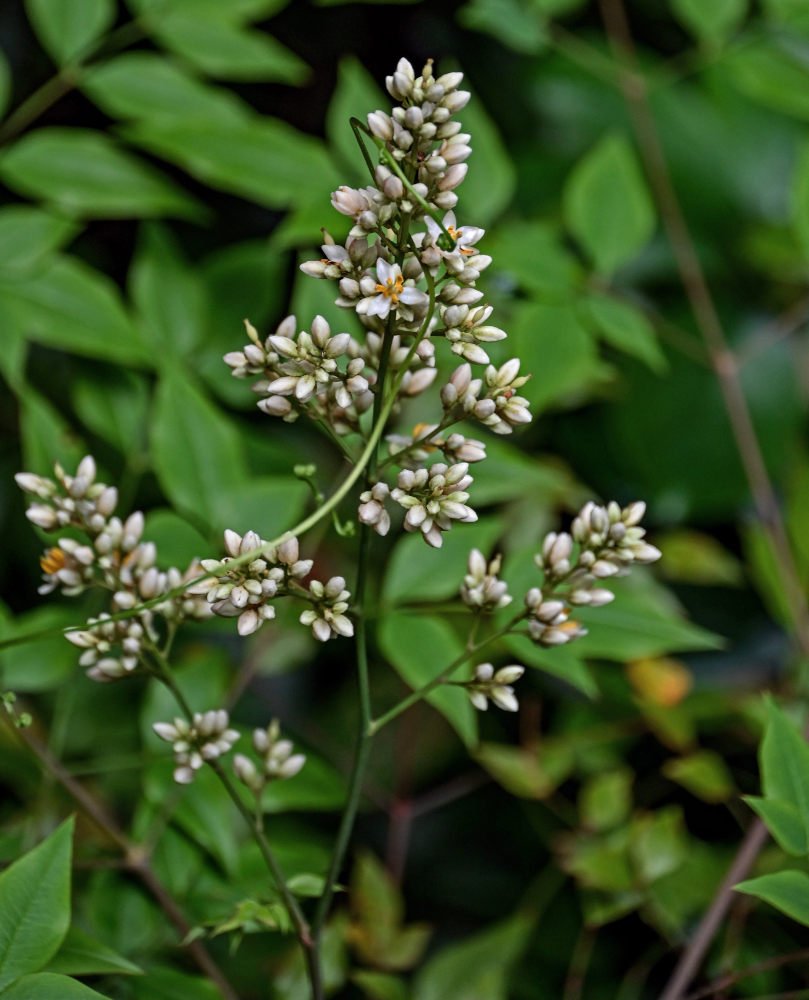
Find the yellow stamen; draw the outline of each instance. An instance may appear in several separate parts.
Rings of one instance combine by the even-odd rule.
[[[64,552],[58,547],[51,547],[40,559],[40,565],[43,572],[50,575],[53,575],[66,566],[66,560]]]
[[[403,282],[404,280],[402,275],[398,275],[395,279],[391,278],[387,279],[385,286],[378,283],[376,285],[376,291],[391,299],[394,305],[397,305],[399,296],[403,290]]]

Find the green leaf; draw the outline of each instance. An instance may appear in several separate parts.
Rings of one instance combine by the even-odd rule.
[[[236,81],[274,81],[298,85],[308,76],[309,68],[300,58],[270,35],[256,30],[246,29],[216,16],[206,16],[200,11],[189,11],[180,7],[158,18],[152,30],[163,45],[203,72],[214,77]]]
[[[599,687],[593,673],[578,650],[581,639],[571,648],[566,646],[546,648],[535,645],[528,637],[517,635],[509,635],[502,640],[504,644],[520,663],[542,671],[579,690],[589,698],[596,698],[599,693]]]
[[[464,131],[472,134],[476,153],[468,160],[469,168],[462,186],[460,223],[468,222],[473,225],[486,225],[499,217],[511,202],[517,184],[516,171],[496,124],[487,112],[481,100],[474,95],[472,101],[459,113]]]
[[[516,281],[524,290],[538,297],[553,297],[566,302],[582,279],[582,269],[575,257],[564,245],[556,227],[547,222],[511,220],[507,225],[497,227],[491,235],[486,234],[486,252],[492,254],[494,261],[491,271]]]
[[[518,52],[529,55],[535,55],[547,47],[548,37],[545,27],[545,18],[527,0],[472,0],[460,9],[457,16],[460,23],[466,28],[488,34],[507,46]]]
[[[275,119],[256,117],[241,122],[223,118],[175,120],[158,119],[129,126],[123,132],[131,141],[180,166],[200,181],[272,208],[281,208],[315,199],[322,200],[340,183],[322,142],[304,134]]]
[[[18,140],[0,154],[0,179],[18,193],[45,200],[70,216],[86,218],[129,218],[169,216],[195,219],[200,217],[201,207],[165,176],[137,157],[122,149],[105,133],[77,128],[48,127],[37,129]]]
[[[632,806],[632,786],[635,774],[627,768],[619,768],[595,775],[582,785],[579,793],[578,804],[581,821],[584,827],[593,831],[606,831],[619,825],[628,817]]]
[[[809,876],[805,872],[793,871],[781,871],[741,882],[734,887],[736,891],[752,895],[769,903],[799,923],[809,926]]]
[[[528,748],[511,746],[506,744],[483,742],[475,749],[475,759],[500,785],[513,795],[521,798],[541,800],[547,798],[572,769],[574,762],[573,755],[547,754],[534,747]]]
[[[330,103],[326,118],[326,133],[331,144],[340,155],[346,166],[353,168],[357,177],[366,177],[366,167],[349,121],[352,116],[364,123],[368,112],[388,107],[389,99],[380,90],[372,76],[356,57],[350,55],[342,58],[339,65],[337,85]],[[369,151],[374,144],[366,142]]]
[[[114,447],[130,461],[138,461],[145,454],[147,422],[150,399],[150,388],[146,378],[120,368],[106,375],[103,382],[96,378],[80,375],[73,379],[70,386],[72,405],[78,417],[87,428]]]
[[[520,389],[520,394],[530,400],[534,417],[553,403],[579,399],[588,391],[589,385],[601,376],[605,370],[598,358],[593,336],[582,324],[573,306],[530,302],[520,303],[509,327],[510,356],[520,357],[521,363],[520,374],[532,374],[530,381]]]
[[[239,433],[235,425],[204,396],[197,387],[187,380],[178,371],[166,373],[159,383],[153,408],[150,437],[155,470],[164,492],[180,511],[188,514],[195,523],[200,519],[208,526],[223,526],[223,514],[231,491],[246,479],[246,470]]]
[[[666,653],[721,648],[724,643],[722,638],[684,619],[679,608],[667,592],[653,583],[649,577],[638,572],[631,578],[610,582],[610,587],[616,594],[615,602],[597,609],[584,608],[576,609],[576,617],[588,626],[589,634],[576,641],[575,648],[578,655],[621,661],[659,655]]]
[[[0,688],[6,688],[22,694],[52,690],[65,683],[78,672],[76,649],[60,635],[20,645],[0,652]],[[46,604],[2,622],[0,626],[0,636],[5,639],[63,628],[76,624],[79,616],[73,608]]]
[[[109,1000],[106,996],[67,976],[49,972],[44,972],[23,976],[2,992],[3,1000]]]
[[[807,843],[809,843],[809,747],[797,728],[778,707],[773,699],[768,699],[768,720],[759,753],[763,793],[768,800],[776,800],[793,805],[797,810],[802,822]]]
[[[406,683],[415,690],[432,680],[457,657],[461,649],[460,641],[445,620],[424,616],[417,617],[394,611],[384,617],[379,628],[378,640],[383,653]],[[428,695],[426,700],[445,716],[467,746],[474,746],[477,741],[477,727],[476,712],[464,690],[458,687],[441,685]],[[459,669],[452,679],[462,679],[469,676],[468,664],[464,670]]]
[[[0,52],[0,119],[1,121],[10,103],[12,95],[12,76],[10,67],[7,58],[1,49]]]
[[[648,884],[678,869],[683,863],[687,855],[687,848],[682,811],[679,806],[667,806],[653,813],[641,814],[633,818],[631,832],[630,853],[635,871],[644,884]]]
[[[303,769],[294,779],[271,782],[263,791],[261,806],[264,813],[277,814],[293,811],[336,811],[344,806],[346,795],[346,785],[344,777],[326,760],[307,750],[307,760]]]
[[[549,507],[561,501],[568,502],[579,497],[578,489],[571,475],[558,461],[551,457],[546,458],[533,453],[530,457],[513,444],[507,443],[504,438],[491,436],[486,440],[487,460],[470,467],[474,480],[471,488],[472,500],[476,509],[493,503],[530,497],[532,503],[540,507]]]
[[[656,536],[656,544],[665,554],[660,572],[669,580],[699,585],[715,585],[731,587],[740,587],[746,582],[742,562],[732,554],[712,535],[688,529],[680,529]]]
[[[4,206],[0,211],[0,268],[16,275],[41,263],[44,258],[70,241],[80,229],[79,225],[34,206],[18,204]]]
[[[135,975],[142,974],[142,969],[99,940],[75,927],[71,926],[58,952],[48,964],[47,971],[76,976],[115,974],[122,975]]]
[[[195,558],[202,558],[210,554],[210,542],[187,521],[173,510],[162,508],[150,510],[146,515],[144,537],[154,542],[160,555],[161,565],[171,565],[184,568]]]
[[[709,3],[705,3],[700,0],[669,0],[675,16],[699,42],[711,45],[716,45],[722,42],[740,26],[747,13],[747,0],[713,0]]]
[[[460,531],[453,530],[445,533],[441,550],[425,551],[425,544],[419,534],[404,534],[396,544],[385,574],[383,601],[392,603],[424,602],[456,597],[466,571],[471,548],[478,548],[488,557],[492,553],[492,547],[505,529],[501,518],[486,517],[471,525],[463,525]]]
[[[141,365],[147,364],[148,356],[123,305],[117,288],[108,277],[80,260],[66,255],[58,255],[31,276],[13,280],[0,274],[0,304],[19,319],[24,326],[28,338],[55,348],[100,359],[126,364]]]
[[[351,981],[359,987],[370,1000],[408,1000],[408,991],[405,983],[399,976],[367,970],[357,970],[351,974]]]
[[[595,323],[601,337],[611,346],[639,359],[653,371],[659,373],[666,370],[668,366],[665,356],[659,345],[654,328],[641,311],[611,296],[600,294],[592,294],[586,299],[585,306],[591,321]]]
[[[158,364],[163,360],[176,359],[191,353],[204,338],[208,309],[206,290],[197,273],[188,266],[170,232],[159,223],[146,223],[141,226],[138,244],[129,274],[129,292],[138,314],[139,324],[143,336]]]
[[[290,476],[263,476],[252,478],[247,482],[230,487],[223,483],[221,503],[221,518],[223,523],[242,534],[249,530],[256,530],[263,538],[277,537],[290,528],[299,520],[310,493],[306,484]]]
[[[86,452],[86,447],[60,413],[48,400],[29,387],[25,387],[20,397],[20,418],[24,463],[26,469],[45,475],[52,475],[54,460],[58,459],[68,468],[75,468]]]
[[[133,981],[133,989],[136,1000],[221,1000],[221,995],[218,989],[208,980],[169,968],[155,967],[148,969],[145,977]]]
[[[235,95],[224,89],[209,85],[188,74],[165,53],[134,51],[121,54],[103,63],[92,66],[82,75],[80,86],[93,102],[110,116],[125,119],[149,119],[160,117],[185,118],[199,116],[220,116],[245,117],[252,113],[250,108]]]
[[[43,46],[60,67],[80,61],[91,45],[113,25],[116,15],[116,5],[113,0],[25,0],[26,11],[37,35]]]
[[[508,978],[511,966],[519,958],[526,946],[534,921],[533,914],[522,912],[463,941],[444,948],[430,959],[417,974],[413,985],[412,1000],[506,1000]]]
[[[653,235],[655,227],[654,208],[632,147],[622,134],[613,133],[608,135],[576,165],[566,182],[563,198],[563,214],[566,225],[591,259],[599,272],[609,275],[635,257]]]
[[[0,876],[0,992],[17,978],[41,969],[56,953],[64,938],[70,922],[70,884],[73,823],[72,818],[63,823],[48,839],[13,863]],[[28,993],[29,1000],[45,1000],[45,994]]]
[[[809,263],[809,142],[804,142],[795,170],[792,192],[792,215],[793,225],[805,259]]]
[[[722,66],[726,76],[746,96],[764,106],[804,121],[809,120],[809,67],[790,46],[787,40],[752,37],[743,44],[727,52],[723,57]]]
[[[710,803],[718,803],[726,801],[734,795],[735,789],[733,779],[729,769],[721,757],[711,750],[701,750],[687,756],[666,761],[661,769],[665,776],[683,786],[699,798]]]
[[[794,803],[772,798],[761,798],[753,796],[744,796],[745,800],[764,822],[772,835],[781,848],[788,853],[797,856],[805,856],[809,847],[809,843],[800,812]]]

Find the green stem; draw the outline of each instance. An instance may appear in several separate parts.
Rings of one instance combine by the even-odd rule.
[[[468,645],[453,661],[431,680],[411,693],[382,715],[372,720],[369,726],[369,731],[371,736],[375,735],[382,728],[413,705],[420,701],[448,679],[457,669],[491,643],[511,632],[515,624],[525,617],[526,612],[522,611],[502,628],[476,644]]]
[[[360,133],[363,132],[370,137],[373,138],[372,134],[368,128],[355,116],[350,119],[350,125],[372,178],[375,182],[375,167],[369,155]]]
[[[453,247],[456,242],[443,225],[443,217],[439,211],[435,209],[414,189],[413,185],[387,147],[383,140],[373,137],[383,157],[402,182],[412,197],[420,206],[426,215],[428,215],[436,222]]]

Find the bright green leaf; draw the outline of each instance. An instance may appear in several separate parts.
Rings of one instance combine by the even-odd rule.
[[[70,887],[73,822],[72,818],[61,825],[48,839],[10,865],[0,876],[0,992],[17,978],[39,970],[55,955],[65,936],[70,920]],[[27,993],[28,1000],[45,1000],[45,994]]]
[[[731,80],[746,96],[766,107],[804,121],[809,120],[809,68],[797,52],[793,52],[787,43],[780,43],[778,38],[753,37],[741,45],[730,50],[723,56],[722,65],[727,79]]]
[[[0,304],[21,320],[30,339],[54,348],[103,360],[139,365],[146,365],[148,356],[123,305],[117,288],[108,277],[77,258],[59,254],[33,275],[13,280],[0,274]]]
[[[654,208],[632,146],[620,133],[608,135],[575,166],[566,183],[563,200],[563,212],[566,225],[594,263],[599,272],[609,275],[636,256],[652,236],[655,228]]]
[[[745,796],[745,800],[764,822],[772,835],[781,848],[788,853],[797,856],[805,856],[809,848],[809,844],[801,815],[797,807],[794,803],[772,798],[761,798],[753,796]]]
[[[511,635],[502,640],[504,644],[515,657],[516,661],[546,673],[577,689],[590,698],[596,698],[599,693],[598,684],[592,671],[578,651],[579,641],[571,648],[567,646],[548,648],[538,646],[525,636]]]
[[[483,742],[476,748],[474,756],[478,763],[501,785],[510,793],[521,798],[543,800],[551,794],[573,765],[572,754],[565,760],[559,755],[549,758],[547,764],[544,754],[536,748],[525,748],[496,743]]]
[[[252,112],[236,95],[224,89],[209,85],[188,74],[166,54],[139,50],[121,54],[103,63],[92,66],[83,74],[80,86],[95,104],[111,116],[124,119],[150,119],[158,117],[230,116],[240,118],[246,117]]]
[[[593,831],[604,831],[616,827],[627,818],[632,806],[632,786],[635,776],[630,769],[618,768],[595,775],[582,785],[579,794],[578,803],[581,820],[584,827]]]
[[[752,895],[769,903],[799,923],[809,926],[809,876],[805,872],[793,871],[781,871],[741,882],[734,887],[736,891]]]
[[[128,126],[124,134],[137,144],[182,167],[200,181],[272,208],[281,208],[312,199],[322,200],[340,183],[323,143],[275,119],[257,116],[249,120],[241,121],[219,118],[178,120],[157,119]]]
[[[611,346],[642,361],[653,371],[659,373],[667,369],[667,362],[658,342],[654,328],[641,311],[613,297],[601,294],[592,294],[587,298],[585,308],[589,311],[590,321],[595,323],[602,338]]]
[[[458,20],[466,28],[488,34],[507,46],[520,53],[534,55],[540,52],[546,47],[548,39],[544,17],[528,0],[472,0],[458,11]]]
[[[6,688],[21,694],[52,690],[65,683],[78,672],[76,650],[60,633],[52,637],[39,639],[35,642],[27,643],[0,652],[0,688]],[[73,608],[50,604],[43,604],[27,612],[15,616],[0,626],[0,635],[5,639],[17,636],[62,629],[77,623],[77,614]]]
[[[210,544],[198,530],[173,510],[163,508],[150,510],[146,515],[144,538],[154,542],[160,555],[161,565],[171,565],[183,568],[193,560],[203,558],[210,553]]]
[[[24,976],[2,992],[3,1000],[109,1000],[106,996],[67,976],[49,972],[43,972]]]
[[[142,160],[117,146],[109,136],[101,132],[77,128],[50,127],[37,129],[18,140],[0,154],[0,179],[14,190],[25,195],[45,200],[71,216],[87,218],[129,218],[171,216],[182,218],[199,218],[201,210],[199,205],[163,175]]]
[[[300,84],[308,74],[308,67],[300,58],[269,34],[241,27],[216,16],[203,16],[199,13],[178,8],[159,19],[153,29],[161,43],[203,72],[214,77],[237,81],[276,81],[291,84]]]
[[[491,235],[486,235],[485,251],[493,256],[494,262],[491,272],[513,279],[526,291],[543,299],[565,301],[569,299],[582,277],[581,267],[575,257],[563,244],[562,239],[556,227],[547,222],[512,220],[506,225],[497,227]]]
[[[406,683],[413,689],[419,688],[430,681],[456,659],[461,649],[461,643],[445,620],[421,615],[416,617],[396,611],[385,616],[380,625],[378,639],[383,653]],[[463,689],[448,685],[440,685],[427,696],[426,700],[442,713],[456,730],[468,747],[477,743],[477,725],[476,712]],[[468,666],[453,675],[454,680],[468,678],[469,670]]]
[[[195,523],[222,526],[222,514],[230,492],[246,479],[246,473],[242,445],[237,428],[195,385],[185,379],[179,371],[167,373],[160,381],[153,408],[150,434],[155,470],[165,493],[179,510],[191,516]]]
[[[262,808],[265,813],[274,814],[295,811],[337,811],[344,805],[346,794],[345,778],[328,762],[307,749],[307,760],[303,770],[290,780],[271,782],[265,789],[262,795]]]
[[[26,387],[20,397],[20,420],[22,447],[25,469],[45,475],[52,475],[54,461],[58,459],[67,468],[75,468],[87,450],[83,443],[53,404],[30,387]]]
[[[116,951],[105,944],[75,927],[71,927],[58,952],[49,963],[46,971],[76,976],[113,974],[124,975],[142,974],[142,970]]]
[[[411,1000],[506,1000],[509,969],[523,952],[534,922],[532,914],[518,912],[513,918],[489,927],[483,931],[456,944],[449,945],[430,958],[416,976]]]
[[[474,225],[487,225],[499,217],[511,202],[517,184],[516,171],[496,124],[478,97],[474,94],[469,103],[459,113],[463,130],[472,134],[475,153],[468,161],[469,168],[461,190],[461,211],[458,223],[468,222]],[[483,251],[487,252],[483,243]]]
[[[701,750],[684,757],[671,759],[665,762],[661,769],[665,776],[681,785],[701,799],[710,803],[718,803],[726,801],[734,795],[735,789],[732,776],[726,764],[718,754],[709,750]]]
[[[0,268],[18,276],[20,272],[40,264],[43,259],[66,244],[76,235],[80,227],[72,222],[54,215],[35,206],[18,204],[4,206],[0,211]]]
[[[116,7],[114,0],[25,0],[26,11],[40,41],[59,66],[64,66],[79,61],[96,40],[108,30],[115,21]]]
[[[769,699],[767,725],[759,753],[763,792],[766,798],[792,804],[796,807],[804,828],[806,839],[809,844],[809,746],[792,721],[779,709],[774,700]]]
[[[747,0],[711,0],[707,3],[697,0],[670,0],[670,4],[676,18],[701,42],[714,45],[722,42],[740,26],[747,13]]]
[[[221,995],[217,987],[208,980],[173,969],[160,967],[148,969],[145,977],[133,981],[133,989],[136,1000],[221,1000]]]
[[[659,569],[666,579],[697,585],[740,587],[745,581],[744,569],[740,560],[727,550],[713,535],[688,529],[680,529],[656,536],[656,544],[666,555]]]
[[[360,988],[369,1000],[408,1000],[408,988],[402,978],[388,973],[382,973],[369,970],[357,970],[351,974],[351,981]]]
[[[299,520],[310,492],[306,484],[291,476],[264,476],[252,478],[247,482],[228,488],[226,483],[221,486],[221,518],[231,529],[243,534],[249,530],[257,531],[262,537],[269,538],[277,537],[290,528]]]
[[[633,820],[631,832],[630,853],[636,873],[644,884],[648,884],[678,869],[683,863],[687,854],[687,848],[682,811],[679,806],[667,806],[655,812],[637,815]]]

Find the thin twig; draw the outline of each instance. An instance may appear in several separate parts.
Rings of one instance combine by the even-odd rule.
[[[137,876],[151,893],[176,929],[181,939],[185,941],[192,929],[178,905],[151,868],[147,855],[141,846],[131,841],[103,805],[80,783],[71,776],[64,766],[32,732],[30,728],[19,729],[14,730],[44,767],[70,795],[82,810],[94,823],[122,852],[124,861],[123,867]],[[216,985],[225,1000],[239,1000],[237,994],[199,939],[193,939],[183,945],[204,974]],[[4,712],[0,715],[9,724]]]
[[[728,973],[719,977],[707,986],[686,996],[684,1000],[703,1000],[714,995],[743,980],[764,972],[779,968],[788,964],[809,961],[809,947],[793,952],[772,957],[758,962],[734,973]]]

